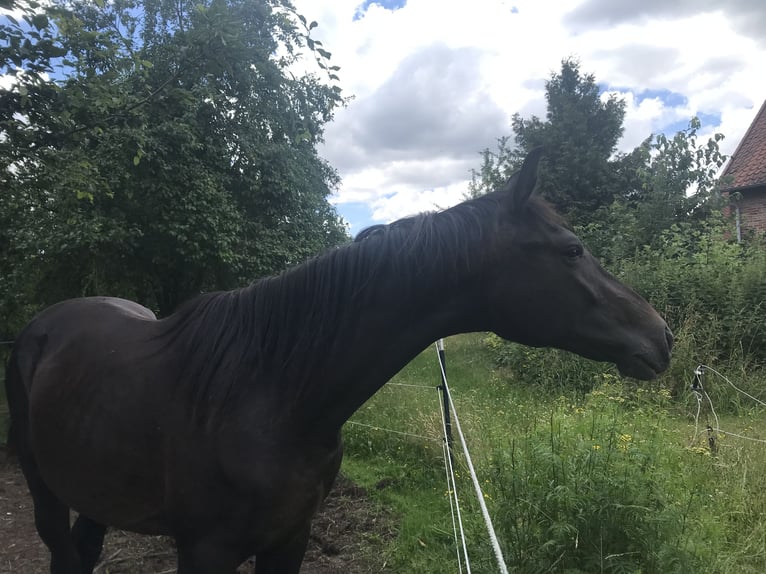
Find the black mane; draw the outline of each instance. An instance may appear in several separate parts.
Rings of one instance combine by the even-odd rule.
[[[504,194],[495,193],[468,201],[441,212],[422,214],[364,230],[352,242],[324,253],[273,277],[264,278],[245,288],[203,295],[190,301],[167,320],[166,337],[181,345],[185,376],[179,382],[182,391],[191,393],[194,404],[204,403],[207,413],[219,412],[238,398],[238,389],[263,380],[296,382],[298,395],[309,383],[308,376],[316,373],[336,339],[336,335],[381,296],[381,291],[397,286],[396,296],[404,300],[423,291],[423,284],[436,278],[456,282],[477,264],[475,244],[495,232]],[[534,198],[527,205],[527,215],[557,222],[559,217],[543,201]],[[288,389],[263,389],[267,392],[286,393]]]

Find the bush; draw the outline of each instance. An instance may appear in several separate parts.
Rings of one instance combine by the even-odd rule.
[[[726,240],[724,228],[713,223],[705,223],[696,228],[677,225],[663,235],[659,249],[643,248],[633,259],[616,262],[616,274],[640,293],[665,317],[674,332],[678,332],[691,321],[698,327],[705,325],[705,345],[711,360],[725,360],[738,355],[762,361],[766,360],[766,327],[764,320],[766,309],[766,251],[761,243],[739,244]]]
[[[497,365],[505,369],[505,374],[510,381],[558,395],[572,393],[583,394],[591,390],[594,385],[603,379],[603,374],[616,371],[609,364],[595,362],[561,350],[545,348],[534,348],[506,341],[493,334],[489,334],[483,341],[490,350]]]
[[[652,416],[640,418],[628,414],[622,405],[635,399],[622,393],[620,385],[605,383],[592,392],[581,407],[561,400],[550,415],[550,425],[512,441],[507,449],[495,450],[492,455],[491,490],[500,537],[506,544],[506,558],[513,572],[692,572],[700,568],[704,571],[711,549],[697,543],[697,539],[710,539],[714,533],[703,533],[699,515],[689,516],[696,491],[678,488],[689,483],[683,458],[698,458],[704,466],[708,464],[701,455],[678,447],[663,436],[666,417],[661,409],[649,407]],[[643,406],[668,399],[663,392]]]

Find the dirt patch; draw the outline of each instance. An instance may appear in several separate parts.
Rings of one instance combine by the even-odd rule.
[[[335,486],[313,523],[310,543],[302,568],[302,574],[363,574],[391,571],[386,568],[383,550],[393,536],[392,519],[377,508],[370,500],[364,490],[340,475]],[[22,474],[16,465],[0,461],[0,573],[45,574],[49,572],[49,554],[38,536],[34,526],[32,502]],[[143,536],[117,530],[108,530],[101,561],[95,569],[95,574],[170,574],[176,572],[176,558],[172,540],[164,537]],[[238,569],[240,574],[250,574],[254,572],[253,564],[248,562]]]

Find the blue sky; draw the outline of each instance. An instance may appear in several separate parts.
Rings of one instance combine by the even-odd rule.
[[[340,85],[351,101],[327,127],[321,152],[338,170],[344,182],[333,201],[356,233],[361,227],[460,202],[466,191],[471,169],[479,167],[481,149],[494,146],[497,138],[509,134],[512,114],[545,116],[544,82],[566,57],[578,57],[584,72],[593,73],[605,91],[617,93],[626,103],[625,132],[618,149],[628,152],[652,133],[672,134],[685,127],[695,114],[702,120],[701,138],[721,131],[726,137],[722,144],[723,151],[731,154],[766,97],[766,33],[766,2],[698,0],[623,2],[608,0],[474,0],[465,2],[438,0],[294,0],[299,12],[320,24],[313,34],[333,53],[333,62],[340,66]]]
[[[404,7],[406,4],[406,0],[365,0],[356,8],[353,19],[356,20],[362,19],[369,8],[373,3],[384,9],[394,11]]]

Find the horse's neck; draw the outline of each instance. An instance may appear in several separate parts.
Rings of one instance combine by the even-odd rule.
[[[389,262],[389,266],[375,280],[359,287],[369,291],[362,297],[349,296],[343,320],[336,323],[333,330],[324,334],[323,356],[318,358],[310,371],[311,380],[304,383],[303,395],[316,423],[338,428],[370,397],[386,382],[427,346],[438,338],[457,333],[484,329],[482,297],[473,281],[463,280],[455,276],[455,265],[430,265],[426,271],[411,265]]]
[[[338,419],[344,421],[384,384],[424,349],[439,338],[462,332],[481,330],[480,326],[470,316],[469,304],[465,308],[445,302],[445,306],[397,309],[382,309],[373,320],[363,323],[354,340],[346,338],[346,352],[338,358],[345,363],[341,371],[345,375],[338,379],[337,383],[329,382],[343,398],[336,408],[332,408]],[[434,371],[435,381],[438,371]]]

